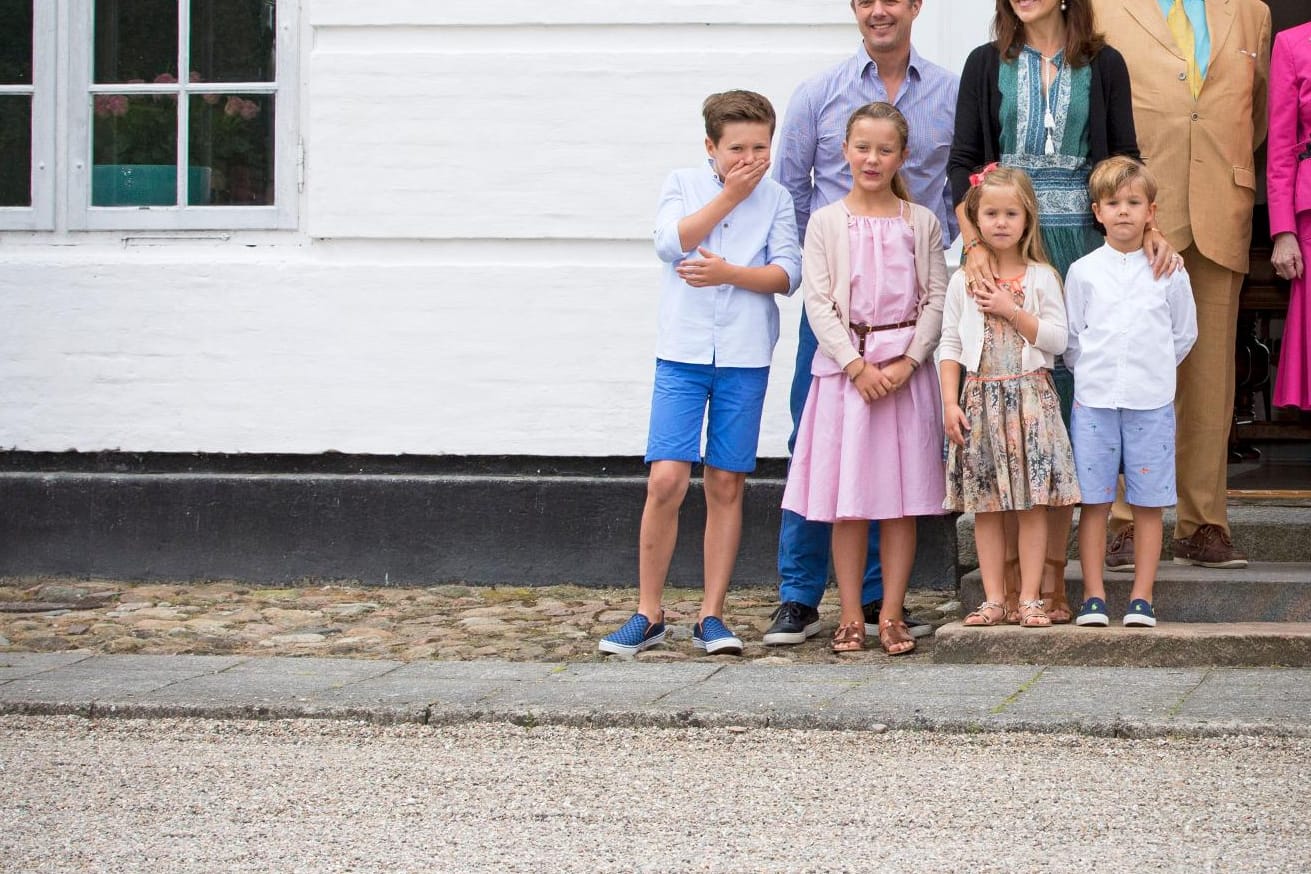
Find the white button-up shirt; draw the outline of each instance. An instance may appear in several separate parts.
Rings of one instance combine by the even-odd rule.
[[[1072,264],[1065,285],[1069,340],[1064,355],[1067,366],[1074,372],[1075,400],[1085,406],[1106,409],[1152,410],[1174,402],[1177,365],[1186,357],[1197,337],[1196,311],[1189,279],[1183,268],[1160,279],[1154,279],[1150,262],[1142,248],[1127,254],[1105,245]]]
[[[682,281],[675,269],[680,260],[701,258],[695,248],[683,251],[677,225],[685,217],[702,208],[722,191],[722,184],[709,160],[705,166],[674,171],[667,179],[661,196],[654,235],[657,254],[663,263],[656,354],[659,359],[694,364],[714,364],[724,367],[769,367],[779,334],[779,310],[774,296],[729,285],[695,288]],[[723,257],[729,263],[745,267],[780,266],[787,274],[789,295],[800,285],[801,257],[792,198],[780,184],[767,177],[697,245]]]

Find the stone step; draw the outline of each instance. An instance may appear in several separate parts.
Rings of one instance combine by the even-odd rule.
[[[1154,589],[1153,605],[1158,618],[1189,623],[1276,622],[1311,622],[1311,563],[1252,562],[1246,569],[1214,569],[1178,565],[1166,560],[1160,565]],[[1111,616],[1122,615],[1128,603],[1133,574],[1109,573],[1103,574]],[[961,601],[968,612],[984,599],[980,573],[976,570],[965,575],[960,584]],[[1077,606],[1082,600],[1082,571],[1077,561],[1070,561],[1066,569],[1067,592],[1071,604]]]
[[[1235,545],[1246,552],[1250,558],[1271,562],[1311,562],[1311,506],[1237,503],[1231,502],[1228,509],[1232,538]],[[974,533],[974,514],[963,514],[957,520],[958,565],[964,570],[978,567]],[[1165,541],[1163,545],[1163,556],[1169,557],[1171,533],[1175,524],[1174,508],[1167,508],[1164,514]],[[1076,538],[1072,531],[1069,554],[1072,559],[1077,557]],[[1076,510],[1074,527],[1077,531],[1078,514]]]
[[[1201,624],[1161,622],[1153,629],[1128,628],[1115,624],[1105,629],[1065,625],[1036,630],[1004,625],[985,628],[967,627],[955,621],[938,629],[933,644],[933,661],[948,664],[1022,664],[1059,666],[1212,667],[1311,667],[1311,623],[1288,622],[1280,623],[1256,622]]]

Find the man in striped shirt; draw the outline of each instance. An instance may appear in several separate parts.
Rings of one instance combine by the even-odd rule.
[[[909,157],[901,170],[914,200],[935,213],[949,242],[957,233],[947,176],[947,162],[952,141],[959,76],[921,57],[911,44],[911,30],[925,0],[849,0],[862,39],[855,55],[801,83],[788,104],[776,153],[775,177],[793,197],[798,229],[803,242],[810,213],[846,195],[852,188],[851,172],[841,150],[847,119],[856,108],[878,100],[894,104],[909,121]],[[766,645],[798,644],[819,631],[818,609],[828,578],[831,526],[785,510],[780,532],[779,561],[781,603],[763,640]],[[790,398],[793,431],[788,445],[791,452],[811,381],[810,368],[818,344],[803,309],[801,316],[797,357]],[[868,634],[876,634],[882,595],[877,523],[871,522],[868,563],[862,595]],[[932,626],[907,616],[905,620],[916,638],[932,633]]]

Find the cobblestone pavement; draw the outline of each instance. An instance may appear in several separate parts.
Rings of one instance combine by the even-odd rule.
[[[342,585],[259,588],[232,582],[140,584],[91,580],[0,578],[0,652],[83,650],[101,653],[274,655],[396,659],[404,661],[496,659],[563,662],[597,661],[596,640],[625,621],[636,606],[635,588],[433,586],[425,588],[371,588]],[[836,625],[837,594],[831,589],[821,609],[824,630],[803,646],[767,648],[759,641],[777,604],[774,587],[732,589],[725,618],[747,644],[743,657],[702,655],[691,646],[691,628],[699,607],[700,591],[667,588],[665,600],[672,641],[637,657],[645,662],[712,658],[716,660],[767,660],[784,664],[855,663],[886,660],[874,640],[864,653],[840,656],[830,653],[827,641]],[[957,617],[959,606],[950,592],[912,591],[907,606],[916,616],[939,625]],[[917,652],[898,661],[928,659],[933,638],[921,639]]]

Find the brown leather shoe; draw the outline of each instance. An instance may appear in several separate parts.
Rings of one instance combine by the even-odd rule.
[[[1118,572],[1133,572],[1135,568],[1134,553],[1134,527],[1131,522],[1114,535],[1107,548],[1104,565],[1107,570]]]
[[[1181,539],[1177,538],[1173,540],[1173,560],[1175,564],[1201,566],[1211,568],[1245,568],[1249,564],[1246,555],[1232,545],[1229,534],[1217,525],[1207,524],[1199,527],[1190,537]]]

